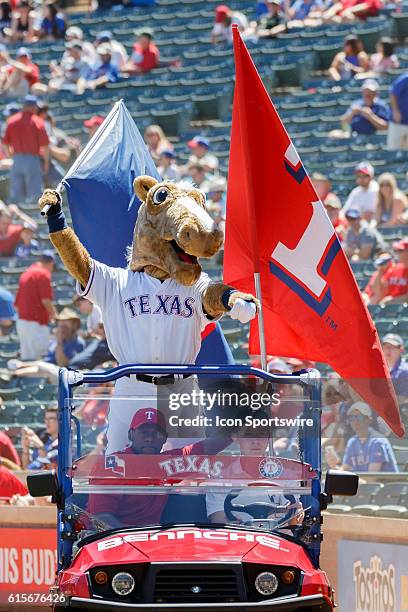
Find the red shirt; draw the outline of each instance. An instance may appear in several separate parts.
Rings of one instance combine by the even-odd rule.
[[[15,249],[17,245],[21,239],[21,234],[23,230],[23,226],[19,225],[10,224],[7,233],[6,237],[0,237],[0,256],[9,256],[14,254]]]
[[[14,494],[26,495],[28,494],[28,490],[13,473],[13,472],[3,466],[0,466],[0,498],[6,498],[10,499]]]
[[[369,16],[374,16],[378,15],[379,11],[382,6],[381,0],[363,0],[366,5],[367,3],[367,10],[363,12],[359,12],[356,16],[361,19],[365,19]],[[340,14],[345,10],[352,8],[356,5],[362,3],[362,0],[341,0],[343,7]]]
[[[20,459],[18,454],[13,444],[8,435],[1,431],[0,432],[0,457],[8,459],[12,461],[18,465],[20,465]]]
[[[159,51],[157,47],[152,43],[150,43],[147,49],[142,49],[139,43],[135,43],[133,47],[132,61],[140,68],[142,72],[147,72],[157,67],[159,62]]]
[[[28,321],[34,321],[46,326],[49,322],[50,315],[42,303],[42,299],[53,300],[53,292],[51,286],[51,273],[47,270],[38,262],[31,265],[21,276],[19,282],[19,286],[16,297],[15,305],[18,311],[19,318]]]
[[[39,67],[35,64],[29,61],[23,62],[26,67],[30,69],[30,73],[24,73],[24,77],[28,83],[30,88],[36,83],[40,81],[40,72]],[[10,65],[7,69],[8,74],[10,75],[18,69]]]
[[[7,125],[3,140],[4,144],[11,146],[15,154],[26,154],[40,156],[41,148],[48,145],[49,141],[44,122],[41,118],[36,115],[26,112],[19,112],[14,115],[7,121]]]
[[[386,296],[398,297],[402,296],[408,292],[408,267],[401,263],[397,263],[390,266],[390,267],[385,273],[382,278],[382,280],[386,287]]]

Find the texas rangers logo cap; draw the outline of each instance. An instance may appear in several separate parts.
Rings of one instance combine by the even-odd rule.
[[[130,424],[129,430],[137,429],[143,425],[148,424],[153,424],[158,426],[163,432],[167,432],[165,418],[161,412],[155,408],[148,407],[140,409],[134,414],[132,420]]]

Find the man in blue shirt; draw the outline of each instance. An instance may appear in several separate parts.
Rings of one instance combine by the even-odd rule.
[[[407,402],[408,400],[408,363],[402,359],[404,352],[404,344],[402,338],[397,334],[389,333],[384,336],[382,340],[382,346],[384,354],[398,399],[400,403]]]
[[[363,82],[362,88],[362,98],[351,105],[347,112],[342,116],[342,122],[350,124],[352,132],[359,134],[372,134],[379,130],[385,130],[391,117],[390,107],[377,97],[379,86],[375,79],[368,79]]]
[[[349,409],[347,414],[351,427],[356,435],[349,440],[346,446],[343,461],[343,469],[359,472],[399,472],[392,447],[389,441],[378,432],[370,427],[372,416],[370,407],[365,402],[356,402]]]
[[[289,18],[296,21],[304,21],[309,15],[313,11],[320,10],[324,7],[320,0],[295,0],[294,4],[288,9]]]
[[[77,92],[82,92],[86,89],[94,89],[103,87],[108,83],[116,83],[120,78],[118,69],[112,62],[112,51],[111,47],[108,43],[104,43],[98,46],[97,51],[100,62],[96,68],[90,70],[86,77],[78,79],[77,86]]]
[[[390,96],[392,112],[392,119],[389,124],[388,133],[387,148],[391,150],[408,150],[408,71],[396,79],[392,84],[390,88]]]
[[[64,308],[56,318],[57,326],[55,330],[55,338],[51,342],[49,351],[44,361],[55,364],[61,367],[66,367],[71,359],[85,348],[85,343],[83,339],[77,335],[79,329],[81,324],[81,320],[75,312],[68,308]]]
[[[8,334],[14,322],[18,318],[14,307],[14,302],[15,298],[10,292],[5,289],[0,287],[0,336]]]

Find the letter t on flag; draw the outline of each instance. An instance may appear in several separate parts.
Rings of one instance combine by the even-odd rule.
[[[245,292],[254,292],[254,273],[260,273],[265,329],[266,350],[269,354],[295,357],[327,363],[353,387],[385,420],[397,435],[402,436],[404,431],[395,394],[375,327],[363,302],[351,269],[330,221],[316,193],[296,151],[273,105],[237,28],[233,26],[236,79],[234,96],[227,203],[224,267],[224,281]],[[259,354],[258,323],[251,322],[250,353]]]

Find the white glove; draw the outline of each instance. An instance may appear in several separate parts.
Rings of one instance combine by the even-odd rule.
[[[256,313],[256,305],[252,302],[248,302],[241,298],[237,298],[233,306],[229,312],[229,316],[233,319],[239,320],[243,324],[247,323],[255,317]]]

